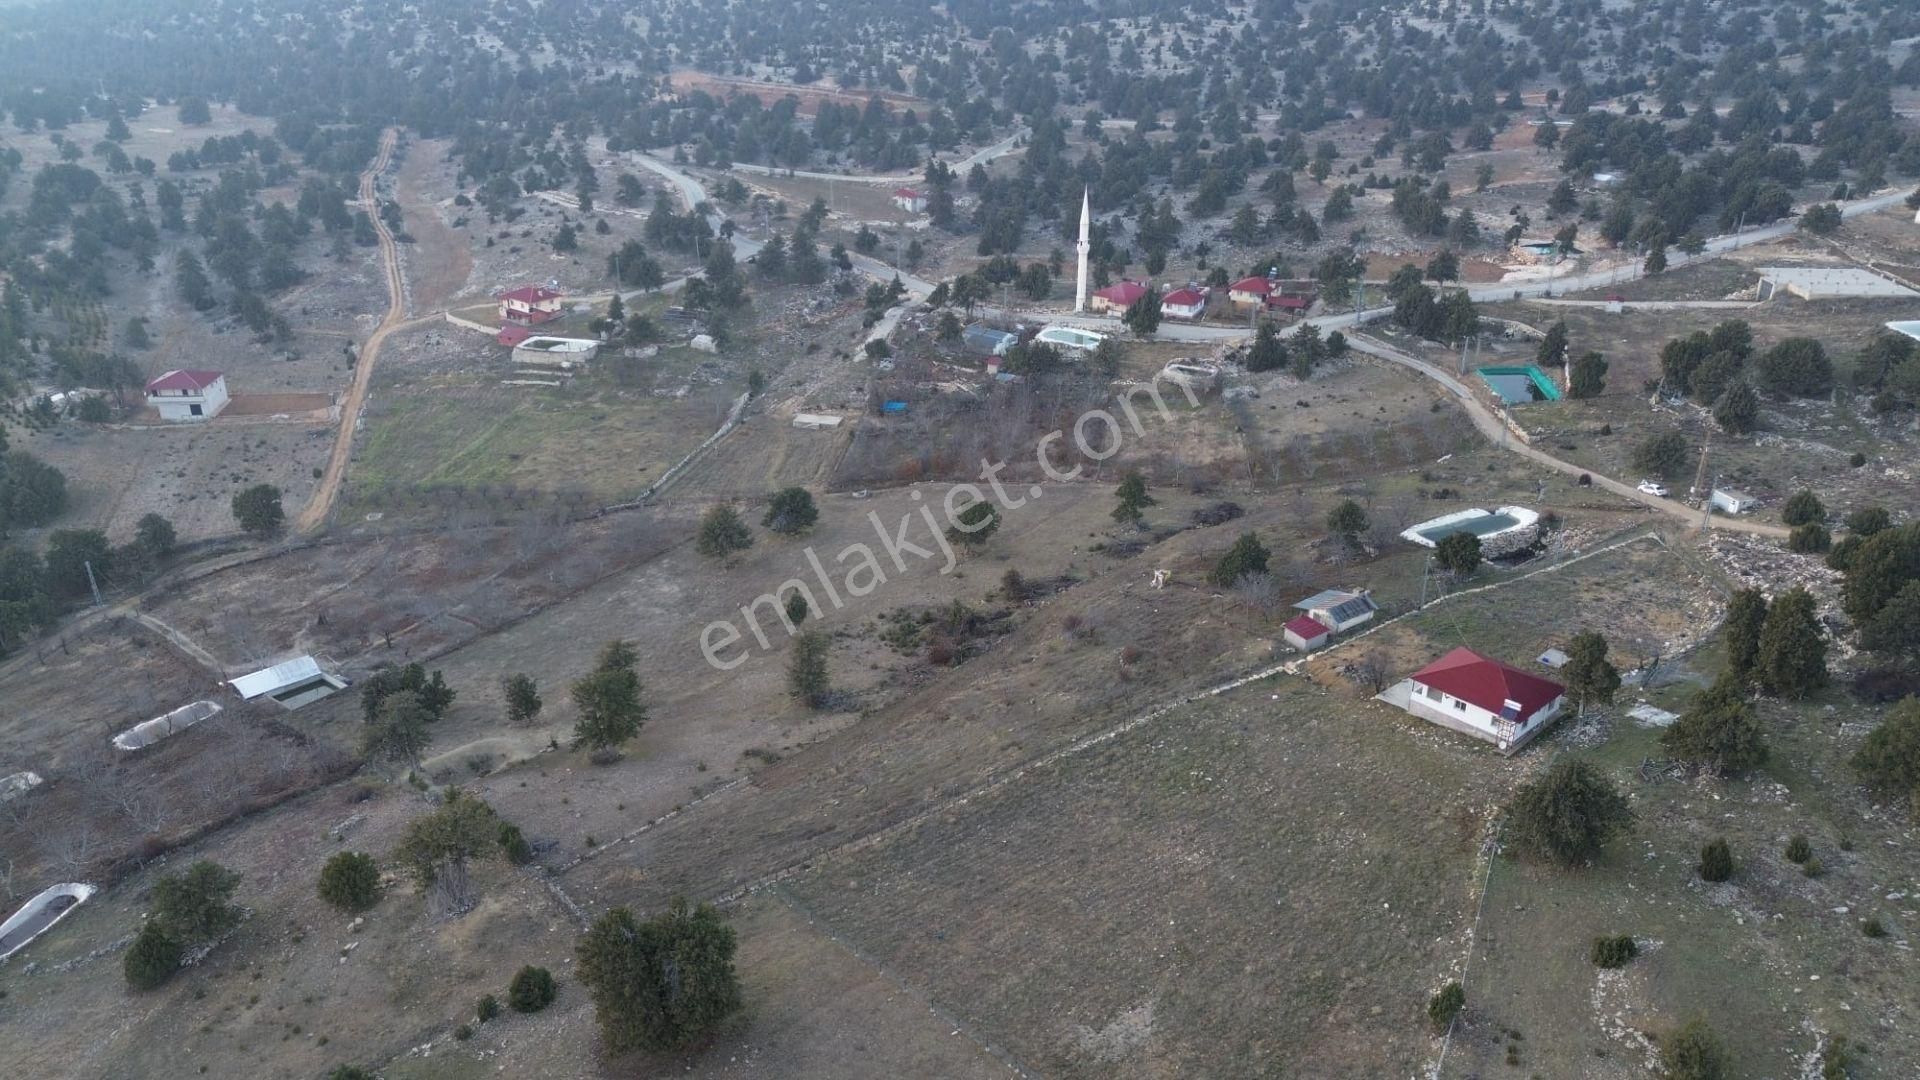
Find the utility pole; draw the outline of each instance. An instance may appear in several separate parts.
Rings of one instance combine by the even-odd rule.
[[[1709,427],[1703,439],[1698,467],[1693,485],[1693,493],[1702,499],[1703,513],[1701,526],[1703,530],[1707,527],[1711,511],[1711,490],[1702,487],[1707,478],[1711,432]]]
[[[91,562],[89,559],[83,563],[86,571],[93,599],[94,606],[99,606],[103,603],[100,591]]]

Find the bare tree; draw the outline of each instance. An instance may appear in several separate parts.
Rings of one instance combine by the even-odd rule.
[[[1263,615],[1270,617],[1282,608],[1281,586],[1272,574],[1263,572],[1243,574],[1232,588],[1232,593],[1237,600]]]
[[[1389,668],[1385,657],[1377,651],[1369,650],[1354,663],[1352,672],[1355,682],[1370,693],[1376,694],[1380,692],[1389,684]]]

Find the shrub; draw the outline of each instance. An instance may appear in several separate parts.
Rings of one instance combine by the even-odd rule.
[[[182,874],[164,876],[156,882],[152,890],[153,918],[169,935],[187,945],[212,939],[239,921],[240,911],[229,902],[240,876],[212,861],[202,860],[193,864]]]
[[[232,514],[244,532],[256,537],[266,537],[278,532],[284,521],[280,490],[273,485],[259,484],[233,495],[231,502]]]
[[[1443,1031],[1449,1027],[1464,1008],[1465,1002],[1464,989],[1458,981],[1451,981],[1430,998],[1427,1008],[1428,1019],[1436,1031]]]
[[[335,854],[325,864],[319,878],[318,889],[321,898],[339,910],[352,913],[367,910],[379,899],[379,872],[375,859],[364,853],[347,851]]]
[[[356,1066],[342,1065],[335,1068],[328,1076],[328,1080],[377,1080],[374,1073]]]
[[[1818,523],[1810,523],[1792,528],[1788,542],[1788,550],[1798,553],[1819,554],[1828,552],[1832,546],[1831,534],[1827,527]]]
[[[1849,466],[1856,468],[1863,467],[1867,462],[1867,457],[1864,453],[1856,451],[1849,457]]]
[[[1590,959],[1595,966],[1606,969],[1616,969],[1624,966],[1637,956],[1637,945],[1632,936],[1628,935],[1595,937],[1590,948]]]
[[[1734,862],[1727,841],[1723,838],[1717,838],[1703,847],[1698,872],[1703,880],[1714,883],[1721,883],[1730,879],[1734,871]]]
[[[1231,587],[1245,574],[1266,571],[1270,554],[1269,550],[1261,544],[1256,534],[1249,531],[1241,534],[1234,544],[1215,566],[1209,577],[1211,583],[1220,587]]]
[[[472,1027],[468,1024],[463,1023],[454,1030],[453,1036],[456,1041],[466,1041],[472,1038],[473,1032]]]
[[[733,962],[736,946],[735,933],[710,906],[690,907],[676,899],[667,912],[641,923],[626,907],[615,908],[599,917],[576,946],[579,978],[592,995],[601,1032],[609,1049],[616,1053],[635,1048],[670,1049],[688,1046],[707,1036],[742,1006],[741,993]]]
[[[1730,1080],[1733,1074],[1729,1056],[1715,1033],[1703,1021],[1693,1020],[1660,1041],[1661,1061],[1665,1080]]]
[[[726,558],[751,546],[753,541],[750,531],[735,509],[729,505],[719,505],[711,508],[702,516],[696,541],[696,548],[699,553],[710,558]]]
[[[1677,474],[1685,467],[1690,448],[1685,437],[1677,432],[1667,432],[1646,439],[1635,448],[1632,457],[1632,465],[1642,473],[1663,477],[1669,477]]]
[[[508,989],[508,1004],[515,1012],[532,1013],[540,1011],[552,1003],[557,993],[555,982],[548,969],[529,965],[524,967],[513,977]]]
[[[128,984],[136,990],[150,990],[166,982],[179,968],[182,950],[180,944],[163,930],[157,922],[149,921],[144,925],[125,955],[123,961],[123,973]]]
[[[1634,817],[1627,802],[1607,779],[1583,760],[1562,757],[1538,779],[1519,788],[1508,807],[1509,834],[1518,853],[1547,860],[1568,868],[1598,856],[1607,840],[1630,827]]]
[[[1018,570],[1010,567],[1001,578],[1001,594],[1006,601],[1016,603],[1025,601],[1028,597],[1030,592],[1028,584]]]
[[[501,1010],[500,1002],[493,994],[485,994],[476,1001],[475,1014],[477,1021],[484,1024],[498,1016]]]
[[[1881,795],[1920,791],[1920,698],[1907,698],[1888,710],[1882,722],[1868,736],[1851,760],[1852,765],[1868,786]]]
[[[1804,876],[1810,879],[1820,877],[1824,872],[1824,866],[1818,858],[1810,858],[1800,865]]]
[[[1802,864],[1806,863],[1812,856],[1810,841],[1803,835],[1796,835],[1791,837],[1785,849],[1785,857],[1792,862]]]
[[[533,851],[518,826],[507,822],[502,822],[499,831],[499,842],[503,853],[508,862],[515,865],[525,865],[533,860]]]
[[[1788,498],[1782,507],[1782,521],[1791,527],[1823,522],[1826,518],[1826,511],[1820,499],[1809,489],[1803,489]]]
[[[1887,931],[1879,917],[1869,917],[1861,922],[1861,930],[1865,937],[1876,939],[1886,937]]]

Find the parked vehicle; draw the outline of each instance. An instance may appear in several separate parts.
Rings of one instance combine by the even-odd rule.
[[[1665,497],[1669,495],[1669,490],[1655,481],[1642,479],[1636,488],[1641,492],[1657,497]]]

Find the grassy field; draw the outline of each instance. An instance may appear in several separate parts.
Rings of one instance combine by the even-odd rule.
[[[1766,702],[1760,710],[1775,752],[1772,763],[1750,779],[1644,782],[1637,771],[1642,759],[1663,757],[1655,731],[1618,717],[1592,759],[1631,795],[1639,821],[1634,833],[1591,870],[1564,873],[1500,860],[1492,877],[1480,950],[1467,983],[1468,1018],[1446,1076],[1496,1075],[1505,1030],[1518,1031],[1522,1074],[1634,1078],[1645,1075],[1649,1033],[1656,1036],[1695,1016],[1706,1019],[1730,1046],[1739,1076],[1799,1076],[1821,1041],[1838,1034],[1865,1049],[1851,1076],[1859,1080],[1913,1076],[1920,1067],[1920,986],[1912,979],[1910,942],[1916,926],[1911,834],[1894,815],[1873,811],[1861,801],[1843,761],[1878,714],[1836,695],[1797,708]],[[1633,934],[1644,954],[1620,972],[1601,972],[1586,961],[1587,944],[1594,935]],[[1728,839],[1736,856],[1736,876],[1723,886],[1704,883],[1695,874],[1699,847],[1718,835]],[[1807,834],[1824,873],[1810,878],[1781,855],[1787,837]],[[1859,930],[1864,917],[1880,918],[1889,936],[1874,940]],[[1654,698],[1672,710],[1682,706],[1685,695],[1677,686]]]
[[[1042,1075],[1124,1077],[1214,1075],[1383,1076],[1411,1074],[1429,1057],[1433,1045],[1416,1019],[1427,996],[1456,964],[1471,911],[1485,813],[1515,769],[1461,742],[1428,738],[1379,713],[1357,714],[1327,694],[1292,680],[1249,687],[1226,698],[1187,707],[849,857],[824,865],[790,885],[823,919],[970,1023],[994,1034],[1021,1062]]]
[[[416,489],[510,486],[546,491],[578,490],[601,502],[630,500],[719,426],[732,395],[723,387],[689,393],[686,397],[658,397],[591,385],[554,387],[500,386],[497,374],[447,374],[397,387],[377,396],[368,413],[367,432],[356,456],[350,481],[354,507],[367,510]]]

